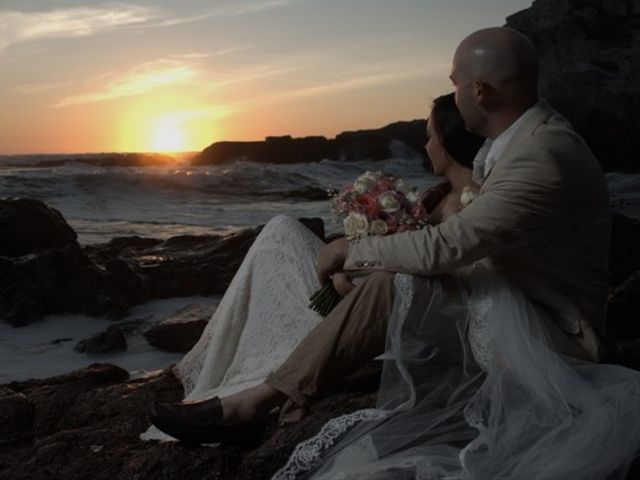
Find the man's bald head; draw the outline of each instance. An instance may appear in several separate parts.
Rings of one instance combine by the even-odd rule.
[[[522,113],[538,100],[537,88],[538,62],[535,48],[527,37],[513,29],[502,27],[494,27],[476,31],[462,41],[455,52],[451,77],[456,89],[456,100],[469,129],[475,133],[489,135],[495,130],[492,126],[494,116],[511,116]]]
[[[454,62],[463,75],[468,75],[473,79],[479,79],[498,89],[512,82],[518,82],[535,83],[538,75],[538,64],[536,50],[528,38],[516,30],[503,27],[481,29],[473,33],[462,41],[455,53]]]

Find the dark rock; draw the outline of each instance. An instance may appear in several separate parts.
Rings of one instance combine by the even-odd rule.
[[[618,286],[633,274],[640,270],[640,251],[638,247],[640,244],[640,221],[634,219],[620,214],[612,214],[612,242],[610,256],[610,266],[609,285],[613,287]]]
[[[128,371],[114,365],[95,363],[86,368],[62,375],[41,379],[10,383],[6,386],[17,392],[24,394],[34,406],[35,410],[33,421],[29,428],[29,432],[33,438],[41,438],[63,429],[70,428],[79,421],[89,419],[93,416],[94,424],[101,428],[100,420],[104,420],[105,415],[100,414],[101,406],[99,401],[93,404],[85,404],[84,399],[89,391],[96,395],[110,385],[119,384],[129,379]],[[0,471],[0,478],[4,477]],[[78,413],[83,413],[81,418]]]
[[[261,228],[246,229],[227,236],[181,236],[163,240],[134,237],[117,238],[105,244],[81,248],[75,240],[75,234],[58,212],[39,202],[27,200],[0,200],[0,220],[7,219],[2,225],[5,229],[0,234],[0,244],[5,245],[5,254],[0,254],[0,321],[17,326],[29,324],[48,314],[72,313],[119,318],[123,316],[130,306],[153,299],[192,295],[223,294]],[[321,238],[325,235],[322,219],[299,219]],[[21,238],[26,235],[41,236],[42,231],[48,240],[27,242]],[[33,210],[31,223],[19,220]]]
[[[103,315],[121,316],[125,312],[129,305],[124,296],[120,295],[104,271],[91,261],[78,245],[70,244],[64,247],[45,250],[34,254],[25,255],[11,259],[0,257],[0,321],[17,326],[29,324],[47,314],[66,313],[79,313],[96,316]]]
[[[32,404],[24,394],[16,392],[6,387],[0,386],[0,445],[15,442],[19,440],[29,428],[32,422],[34,414],[34,408]]]
[[[315,162],[325,159],[350,161],[366,159],[371,160],[383,160],[394,157],[400,147],[418,157],[425,157],[424,147],[426,140],[426,123],[423,119],[405,122],[397,122],[379,129],[340,133],[334,140],[319,136],[300,138],[294,138],[290,136],[268,137],[264,141],[244,142],[216,142],[205,149],[191,160],[194,165],[222,164],[240,160],[249,160],[260,163],[286,163]]]
[[[336,385],[332,393],[311,405],[309,415],[299,423],[282,428],[277,427],[277,416],[270,416],[262,445],[249,451],[228,447],[193,447],[177,442],[164,443],[139,441],[139,435],[149,426],[148,409],[153,401],[176,401],[182,398],[182,388],[169,369],[159,376],[128,381],[126,372],[114,366],[97,364],[70,374],[37,381],[15,382],[8,387],[27,397],[36,409],[32,422],[24,427],[24,439],[5,445],[0,450],[0,478],[24,479],[41,478],[91,478],[95,480],[122,478],[152,478],[163,480],[182,478],[253,479],[268,479],[283,465],[297,443],[315,434],[327,420],[339,414],[374,406],[381,365],[373,362]]]
[[[15,257],[35,252],[43,249],[60,248],[69,245],[77,245],[76,234],[66,222],[60,212],[36,200],[21,198],[0,198],[0,256],[9,257]]]
[[[114,258],[128,266],[125,274],[112,277],[113,282],[119,282],[122,277],[126,283],[117,284],[119,290],[132,304],[144,302],[153,299],[192,295],[222,294],[232,278],[260,229],[247,229],[225,236],[193,236],[189,235],[173,237],[167,240],[144,239],[137,237],[126,237],[115,239],[105,244],[88,246],[84,250],[97,265],[113,264]]]
[[[605,360],[608,362],[621,364],[640,371],[640,322],[638,322],[638,312],[640,312],[640,270],[615,289],[610,295],[607,317],[607,333],[611,350]]]
[[[244,229],[226,236],[214,235],[196,236],[188,235],[173,237],[166,240],[148,239],[137,237],[126,237],[118,238],[104,244],[87,246],[83,251],[96,263],[112,274],[110,279],[129,303],[135,304],[154,299],[193,295],[223,294],[249,249],[262,227]],[[301,222],[321,238],[324,238],[324,222],[318,218],[300,218]]]
[[[410,152],[415,156],[424,160],[426,156],[425,145],[427,141],[426,126],[426,120],[401,121],[393,123],[379,129],[353,131],[340,133],[334,140],[340,154],[335,158],[349,161],[364,160],[384,160],[396,157],[399,150],[404,150],[404,157]]]
[[[151,345],[162,350],[173,352],[187,352],[193,347],[200,337],[216,307],[212,305],[199,305],[195,304],[184,307],[172,315],[147,329],[144,333],[144,336]]]
[[[75,350],[81,353],[96,354],[126,350],[127,346],[126,338],[124,333],[120,327],[116,325],[112,325],[106,330],[81,341],[75,346]]]
[[[297,220],[304,225],[310,230],[317,236],[325,242],[325,230],[324,221],[320,218],[309,218],[302,217]]]
[[[640,323],[638,320],[638,314],[640,311],[640,269],[636,273],[629,278],[622,284],[613,290],[610,295],[608,309],[608,326],[610,333],[620,338],[635,338],[640,337]]]
[[[568,118],[591,147],[605,169],[637,170],[640,147],[640,118],[637,114],[640,108],[640,0],[535,0],[531,7],[507,18],[507,25],[524,33],[532,40],[538,51],[541,62],[540,91],[558,111]]]
[[[82,313],[92,315],[121,315],[128,307],[126,301],[114,288],[106,273],[91,261],[77,243],[75,233],[57,210],[47,207],[43,202],[27,199],[0,199],[0,321],[17,326],[29,324],[47,314],[64,313]]]

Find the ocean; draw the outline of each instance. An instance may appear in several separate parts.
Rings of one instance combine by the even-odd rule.
[[[188,155],[177,156],[175,164],[145,167],[101,166],[91,165],[91,160],[101,158],[91,154],[78,157],[84,161],[61,163],[71,155],[0,156],[0,197],[24,197],[38,199],[59,210],[78,234],[79,243],[87,245],[106,242],[115,237],[135,235],[162,239],[181,234],[225,234],[244,227],[264,224],[273,216],[284,213],[297,217],[322,217],[328,233],[341,231],[341,225],[332,218],[326,196],[326,189],[340,188],[367,170],[381,170],[405,179],[407,184],[423,189],[438,182],[438,178],[425,170],[419,157],[404,156],[384,161],[343,162],[326,160],[314,163],[282,164],[261,164],[245,161],[219,166],[188,166]],[[150,347],[142,337],[129,338],[129,349],[123,353],[90,356],[74,352],[73,346],[80,340],[109,326],[109,320],[65,315],[48,317],[30,326],[17,328],[0,323],[0,383],[59,374],[100,361],[107,361],[127,368],[134,375],[144,375],[178,360],[181,355],[164,353]],[[640,174],[608,173],[607,177],[614,210],[640,219]],[[163,300],[136,307],[125,320],[149,323],[158,321],[188,303],[215,303],[220,299],[199,297]]]

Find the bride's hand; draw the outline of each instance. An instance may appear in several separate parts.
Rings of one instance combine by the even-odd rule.
[[[343,297],[349,294],[355,287],[346,273],[342,272],[338,272],[333,274],[331,278],[333,283],[334,288]]]

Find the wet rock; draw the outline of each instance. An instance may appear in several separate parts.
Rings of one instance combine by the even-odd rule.
[[[51,377],[44,379],[36,379],[11,383],[5,386],[15,391],[25,395],[34,406],[34,414],[33,421],[30,427],[30,432],[35,439],[41,439],[57,431],[74,428],[81,419],[85,421],[93,417],[94,425],[101,427],[100,420],[104,420],[104,414],[100,413],[103,408],[98,399],[93,403],[84,402],[88,393],[92,392],[95,397],[99,397],[100,393],[107,391],[109,386],[128,381],[129,375],[127,371],[114,365],[97,363],[85,368],[68,374]],[[83,439],[77,438],[78,443],[84,443]],[[0,478],[4,478],[0,470]]]
[[[69,245],[77,245],[76,234],[66,222],[58,210],[50,207],[39,201],[25,198],[0,198],[0,257],[16,257],[44,249],[59,248]]]
[[[9,388],[0,386],[0,445],[16,442],[24,436],[28,431],[33,420],[34,412],[34,407],[25,394],[15,392]]]
[[[244,229],[228,235],[178,236],[163,240],[135,237],[127,237],[117,238],[105,244],[86,246],[83,251],[95,262],[111,274],[110,279],[131,304],[141,303],[153,299],[195,295],[223,294],[262,227]],[[321,238],[324,238],[324,224],[321,218],[301,218],[300,221]]]
[[[88,246],[83,249],[96,264],[104,265],[117,260],[126,264],[129,272],[121,276],[111,278],[116,281],[123,276],[127,278],[127,284],[120,284],[118,288],[122,294],[127,295],[131,303],[140,303],[152,299],[194,295],[222,294],[226,288],[258,233],[260,229],[247,229],[225,236],[214,235],[200,236],[186,235],[173,237],[166,240],[148,239],[137,237],[125,237],[115,239],[105,244]],[[131,280],[131,274],[135,275],[138,281]]]
[[[297,443],[316,433],[327,420],[339,414],[373,406],[379,380],[380,364],[373,362],[336,385],[330,395],[312,404],[309,416],[297,423],[284,428],[277,427],[277,416],[270,416],[261,446],[251,451],[222,446],[217,448],[187,446],[179,442],[142,442],[138,436],[149,427],[148,410],[153,401],[177,401],[183,397],[182,387],[169,369],[157,376],[129,381],[125,370],[106,364],[96,364],[69,374],[38,381],[15,382],[7,387],[29,398],[36,410],[32,423],[24,428],[29,439],[6,444],[0,451],[0,478],[22,479],[45,478],[91,478],[95,480],[112,480],[116,478],[153,478],[163,480],[179,478],[204,478],[260,480],[269,478],[283,465]]]
[[[640,270],[640,235],[640,222],[632,218],[619,214],[612,214],[612,241],[610,257],[610,266],[609,285],[615,287],[619,285],[636,272]]]
[[[17,326],[29,324],[47,314],[66,313],[81,313],[91,315],[120,315],[129,307],[123,296],[118,294],[105,271],[98,267],[82,250],[76,240],[76,235],[59,212],[36,200],[24,199],[0,199],[0,321]]]
[[[96,316],[107,315],[117,317],[123,314],[129,305],[125,297],[118,292],[104,271],[92,262],[77,245],[70,244],[60,248],[54,248],[13,258],[0,257],[0,321],[17,326],[29,324],[48,314],[76,313]]]
[[[631,339],[640,338],[640,324],[639,320],[640,304],[640,269],[622,284],[613,290],[610,297],[607,316],[608,320],[608,329],[610,334],[621,339]],[[640,356],[640,349],[638,353]]]
[[[81,353],[94,354],[106,353],[116,351],[120,351],[128,349],[125,335],[121,328],[116,325],[112,325],[106,330],[81,341],[75,346],[75,350]]]
[[[507,25],[524,33],[532,40],[538,51],[541,63],[540,88],[542,93],[556,109],[570,120],[592,149],[606,170],[618,169],[637,170],[637,161],[640,148],[640,118],[637,114],[640,106],[640,0],[535,0],[531,7],[507,18]]]
[[[150,344],[159,349],[171,352],[188,352],[198,340],[216,308],[214,305],[200,305],[194,304],[186,306],[167,318],[152,326],[144,332],[144,336]]]
[[[117,238],[105,244],[80,247],[75,240],[75,234],[59,213],[40,202],[23,199],[19,200],[0,200],[0,227],[0,272],[0,321],[16,326],[27,325],[46,315],[70,313],[121,318],[130,306],[154,299],[193,295],[223,294],[260,230],[260,227],[242,230],[230,235],[190,236],[179,236],[164,240],[135,237]],[[322,239],[325,227],[321,219],[300,219]],[[38,237],[27,241],[29,236]]]

